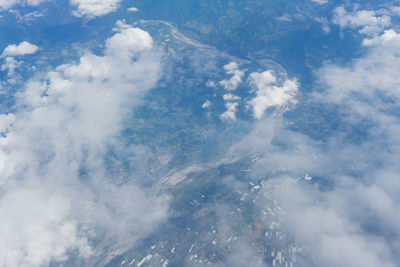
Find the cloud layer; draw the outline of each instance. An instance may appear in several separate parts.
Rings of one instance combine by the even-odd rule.
[[[160,55],[153,47],[152,39],[148,33],[138,28],[125,27],[106,41],[103,55],[97,55],[87,52],[80,59],[79,63],[61,65],[53,71],[39,75],[27,82],[25,90],[17,94],[16,113],[0,115],[1,144],[0,155],[0,183],[2,190],[0,196],[1,229],[0,234],[0,266],[39,266],[68,259],[71,253],[82,259],[96,256],[108,242],[124,247],[123,243],[133,245],[135,240],[152,229],[166,214],[166,198],[162,195],[155,197],[151,188],[141,187],[140,177],[135,176],[134,165],[128,165],[126,171],[108,168],[113,161],[125,160],[135,156],[138,151],[145,152],[142,148],[132,145],[127,147],[115,139],[122,129],[122,123],[133,107],[140,103],[143,93],[155,86],[160,76]],[[114,159],[107,159],[107,153],[111,148],[115,153]],[[125,155],[120,160],[118,155]]]
[[[290,129],[281,118],[264,119],[254,125],[254,129],[240,142],[232,147],[232,153],[240,155],[247,153],[258,157],[251,169],[253,178],[264,185],[256,203],[261,210],[268,205],[271,197],[281,205],[284,210],[282,226],[286,232],[302,243],[308,253],[308,266],[397,266],[399,261],[397,234],[400,230],[398,223],[400,211],[398,207],[400,184],[397,178],[400,171],[397,162],[400,156],[398,148],[400,144],[400,120],[398,109],[400,103],[399,86],[397,71],[400,67],[399,52],[399,35],[393,28],[383,32],[374,37],[364,39],[363,45],[368,48],[364,54],[345,65],[326,63],[317,73],[321,92],[313,94],[311,103],[330,110],[339,120],[340,128],[330,131],[325,142],[310,137],[305,134]],[[263,84],[274,81],[273,76],[264,74]],[[318,124],[311,126],[319,128]]]

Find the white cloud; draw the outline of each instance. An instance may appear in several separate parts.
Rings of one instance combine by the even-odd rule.
[[[210,107],[212,103],[210,102],[212,101],[207,100],[202,104],[202,108],[204,108],[205,109]]]
[[[351,13],[347,12],[343,6],[338,6],[340,7],[335,8],[334,13],[333,23],[340,25],[341,28],[362,28],[358,31],[361,33],[374,36],[380,33],[386,28],[391,25],[391,20],[389,16],[385,15],[379,16],[373,11],[363,10],[355,11]]]
[[[118,9],[121,0],[70,0],[70,5],[77,9],[72,11],[73,16],[81,17],[85,17],[92,18],[104,15],[114,11]],[[51,0],[0,0],[0,9],[7,10],[11,8],[16,5],[20,5],[37,6],[43,3]],[[135,12],[139,10],[133,7],[128,9],[129,12]],[[39,15],[37,13],[30,15]]]
[[[44,2],[48,1],[50,0],[0,0],[0,9],[6,10],[14,6],[14,5],[21,4],[27,5],[36,6]]]
[[[223,66],[224,69],[228,75],[232,75],[231,78],[222,80],[218,83],[223,86],[225,90],[231,91],[236,90],[239,84],[242,83],[242,79],[244,75],[244,71],[239,70],[239,65],[233,61]],[[241,98],[230,93],[222,95],[225,102],[226,111],[221,114],[220,118],[224,120],[236,120],[236,114],[239,103],[234,101],[238,100]],[[210,86],[212,85],[207,85]]]
[[[282,203],[287,215],[286,227],[290,232],[295,234],[296,238],[303,241],[306,247],[310,252],[310,256],[311,260],[314,264],[327,266],[365,266],[372,267],[377,265],[382,266],[392,267],[396,266],[391,255],[389,246],[383,239],[372,236],[360,229],[359,221],[350,214],[356,209],[345,205],[366,194],[364,192],[360,192],[352,187],[347,189],[337,188],[332,192],[326,192],[322,194],[313,188],[307,189],[293,182],[277,190],[275,197]],[[318,204],[314,203],[318,198]]]
[[[140,103],[141,96],[155,85],[160,75],[160,54],[153,48],[152,39],[148,33],[136,28],[124,28],[107,40],[103,55],[99,56],[88,52],[83,55],[78,63],[61,65],[54,70],[37,76],[26,83],[26,89],[17,94],[14,114],[1,114],[0,119],[0,184],[2,188],[0,199],[0,266],[47,266],[50,261],[65,261],[73,251],[83,260],[89,256],[95,257],[103,252],[103,247],[97,247],[87,240],[102,240],[110,245],[118,244],[120,248],[133,245],[135,241],[153,229],[166,214],[168,202],[164,195],[154,196],[152,188],[141,188],[139,178],[134,175],[135,168],[135,154],[140,152],[143,159],[150,152],[138,147],[121,145],[116,138],[122,129],[122,124],[134,106]],[[120,168],[106,168],[106,154],[109,149],[115,150],[115,162],[127,160],[127,174],[121,173]],[[121,182],[122,176],[129,180]]]
[[[271,107],[278,108],[284,108],[290,104],[294,104],[297,102],[295,98],[298,91],[299,85],[296,80],[285,79],[282,83],[282,85],[277,85],[277,78],[273,75],[271,71],[264,71],[266,72],[259,73],[255,72],[250,74],[249,79],[254,86],[256,90],[256,96],[247,103],[252,107],[254,116],[257,120],[258,119],[262,118],[266,110]]]
[[[392,14],[398,16],[400,15],[400,6],[391,6],[389,9]]]
[[[376,94],[383,94],[389,98],[400,99],[400,79],[397,73],[397,69],[400,68],[400,62],[398,54],[398,48],[400,45],[400,34],[392,30],[387,30],[381,35],[371,39],[365,39],[362,44],[368,47],[369,51],[365,56],[354,61],[351,65],[347,67],[331,64],[327,64],[319,71],[319,75],[324,82],[328,87],[326,98],[332,102],[339,103],[351,95],[358,94],[372,99]]]
[[[134,7],[127,8],[127,11],[130,12],[138,12],[139,10],[139,9],[135,7]]]
[[[391,29],[390,30],[386,30],[382,35],[375,37],[371,39],[365,39],[363,40],[363,44],[367,46],[383,46],[387,48],[389,48],[390,45],[390,49],[389,53],[393,53],[395,51],[393,51],[398,45],[400,41],[400,36],[395,30]]]
[[[73,219],[69,218],[71,211],[70,203],[64,198],[60,196],[51,195],[37,188],[17,188],[1,197],[0,212],[2,216],[0,223],[1,231],[0,235],[2,239],[0,249],[0,263],[4,266],[40,266],[47,265],[50,260],[66,260],[68,251],[76,248],[83,257],[87,257],[91,255],[91,250],[85,237],[78,236],[78,223]]]
[[[2,53],[2,57],[17,56],[27,55],[36,53],[38,51],[39,47],[26,41],[24,41],[17,45],[13,44],[9,45],[4,49]]]
[[[400,101],[398,72],[400,62],[398,50],[400,37],[394,30],[387,30],[379,36],[364,40],[363,44],[369,48],[365,54],[343,66],[328,63],[318,72],[321,86],[325,86],[325,91],[315,96],[314,101],[329,107],[335,106],[338,110],[335,115],[341,119],[340,132],[331,131],[329,140],[322,147],[318,145],[318,140],[312,140],[295,133],[288,134],[283,130],[275,130],[276,134],[274,138],[279,138],[279,142],[285,142],[285,150],[271,146],[259,164],[271,170],[284,167],[290,177],[286,185],[277,190],[274,198],[280,200],[287,215],[285,224],[287,229],[306,244],[308,250],[313,252],[309,255],[314,264],[326,266],[397,266],[399,244],[395,239],[391,238],[392,234],[399,231],[400,210],[396,204],[400,200],[397,193],[400,188],[398,180],[394,174],[400,171],[397,162],[399,157],[400,137],[400,119],[397,111]],[[310,170],[323,179],[317,185],[329,182],[333,186],[327,191],[320,190],[318,186],[307,186],[297,181],[295,177]],[[357,144],[352,144],[346,136],[355,134],[342,129],[348,127],[359,129],[366,121],[368,125],[364,134],[356,134],[358,139]],[[314,158],[298,149],[308,147],[314,150]],[[297,138],[295,145],[292,149],[287,150],[291,145],[287,140]],[[302,162],[303,170],[291,162]],[[275,182],[281,184],[283,177],[279,177]],[[281,154],[281,160],[277,160],[276,154]]]
[[[227,74],[231,75],[233,76],[229,79],[225,79],[219,82],[225,89],[230,91],[235,90],[242,81],[242,77],[244,76],[244,72],[243,71],[238,69],[239,65],[235,62],[231,62],[229,63],[223,67]]]
[[[221,120],[222,119],[228,120],[236,120],[236,113],[238,105],[238,103],[236,102],[229,102],[225,104],[225,105],[227,109],[225,112],[220,115]]]
[[[311,0],[314,2],[322,5],[323,4],[327,4],[328,2],[328,0]]]
[[[2,66],[1,65],[1,70],[4,71],[8,70],[7,71],[7,76],[11,77],[14,73],[14,70],[21,65],[21,62],[16,61],[13,57],[7,57],[7,59],[6,57]]]
[[[229,93],[228,94],[224,94],[223,97],[223,98],[225,101],[240,100],[241,98],[237,96],[233,95]]]
[[[137,28],[129,28],[124,30],[120,33],[118,33],[111,38],[106,41],[106,54],[111,57],[115,56],[119,58],[127,56],[131,57],[139,52],[141,52],[152,48],[153,42],[151,36],[147,33]]]
[[[0,114],[0,134],[7,132],[10,126],[11,126],[15,119],[15,115],[13,114]]]
[[[119,7],[120,0],[70,0],[70,4],[78,9],[74,11],[73,10],[72,14],[78,17],[86,16],[91,18],[104,15],[114,11]]]
[[[19,2],[19,0],[0,0],[0,8],[3,9],[7,9],[11,7]]]
[[[44,13],[43,13],[39,11],[35,11],[24,14],[21,14],[19,10],[17,9],[11,9],[8,11],[16,16],[16,17],[19,21],[28,22],[33,21],[38,18],[44,16]]]
[[[251,155],[254,160],[249,172],[259,184],[261,177],[269,177],[262,180],[260,192],[254,196],[254,202],[261,211],[273,203],[283,212],[278,218],[265,217],[266,223],[276,220],[280,225],[280,230],[286,235],[293,236],[299,246],[305,249],[307,256],[306,265],[325,266],[383,266],[392,267],[396,266],[396,252],[398,248],[396,241],[390,238],[391,232],[398,232],[399,209],[395,204],[398,200],[396,193],[400,185],[395,178],[380,173],[375,177],[376,166],[373,162],[378,152],[380,160],[385,153],[379,153],[379,141],[366,139],[366,144],[351,146],[336,135],[335,142],[331,140],[321,146],[319,142],[299,133],[287,129],[279,118],[269,118],[256,123],[253,130],[232,148],[231,152],[241,158],[246,158]],[[315,184],[304,182],[303,175],[311,172],[317,176]],[[333,184],[328,190],[321,190],[320,185]],[[347,174],[363,171],[361,176],[352,177]],[[386,159],[393,160],[398,157],[398,152]],[[369,232],[371,224],[377,232]],[[389,147],[394,145],[391,140]],[[388,164],[383,169],[388,170]],[[371,145],[376,146],[373,150]]]
[[[330,23],[327,18],[323,17],[317,17],[313,19],[315,20],[315,21],[321,24],[322,29],[324,33],[329,33],[330,31]]]

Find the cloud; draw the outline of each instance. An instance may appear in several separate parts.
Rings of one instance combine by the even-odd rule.
[[[255,212],[266,223],[274,221],[280,225],[278,231],[282,231],[285,236],[291,237],[305,249],[307,256],[306,265],[327,266],[396,266],[396,253],[398,246],[395,240],[390,238],[391,234],[398,231],[398,227],[394,222],[399,219],[399,211],[395,204],[398,198],[395,194],[396,188],[391,192],[383,188],[383,184],[392,186],[398,185],[392,177],[385,177],[381,174],[375,177],[376,165],[371,162],[379,148],[372,148],[369,140],[360,147],[350,145],[336,136],[329,143],[321,145],[318,141],[296,132],[289,130],[279,118],[267,118],[255,124],[254,129],[242,140],[233,146],[231,152],[242,157],[254,159],[250,171],[253,181],[261,185],[260,191],[250,197],[250,191],[240,191],[249,193],[248,199],[254,203],[260,212]],[[270,209],[276,210],[274,206],[283,212],[277,219],[268,215],[263,218],[263,211]],[[313,183],[303,178],[308,172],[314,176]],[[360,171],[364,172],[362,176],[353,177],[349,174]],[[321,189],[327,181],[333,188]],[[366,158],[362,151],[368,151],[372,156]],[[302,256],[298,255],[298,260],[302,261]],[[393,155],[393,159],[399,155]]]
[[[23,4],[32,6],[36,6],[44,2],[48,1],[50,0],[0,0],[0,7],[1,9],[6,10],[18,4]]]
[[[374,36],[380,33],[386,28],[391,25],[391,21],[390,17],[386,15],[378,16],[375,11],[363,10],[355,11],[350,13],[346,11],[343,5],[335,8],[334,12],[333,23],[338,24],[342,29],[347,28],[362,28],[358,31],[363,34]]]
[[[135,7],[134,7],[127,8],[127,11],[130,12],[135,12],[139,11],[139,9]]]
[[[326,95],[326,99],[332,102],[338,103],[346,99],[354,99],[355,95],[364,96],[371,100],[371,104],[379,104],[379,98],[372,100],[377,95],[382,94],[389,98],[395,98],[397,102],[400,98],[399,88],[400,82],[396,70],[400,67],[400,63],[397,49],[400,44],[400,35],[395,31],[391,29],[376,37],[371,39],[364,39],[363,45],[369,49],[366,55],[356,60],[350,66],[341,66],[327,63],[319,72],[319,76],[327,88]]]
[[[0,132],[2,133],[6,133],[15,119],[15,115],[10,113],[11,114],[0,114]]]
[[[244,72],[243,71],[238,69],[239,65],[235,62],[230,62],[223,67],[227,74],[231,75],[233,76],[229,79],[225,79],[219,82],[225,89],[231,91],[235,90],[242,81],[242,77],[244,76]]]
[[[1,230],[2,244],[0,251],[0,261],[3,266],[40,266],[45,265],[51,260],[66,260],[68,250],[77,249],[83,257],[88,257],[92,254],[86,238],[78,235],[78,223],[73,219],[68,216],[71,211],[71,205],[65,198],[53,195],[48,195],[48,193],[37,188],[17,188],[3,195],[0,207],[0,212],[2,219],[0,223]]]
[[[13,14],[14,14],[19,21],[28,22],[34,21],[35,20],[40,17],[43,17],[44,15],[45,14],[39,11],[35,11],[24,14],[20,14],[19,10],[17,9],[12,9],[8,11]]]
[[[221,119],[228,120],[228,119],[232,120],[236,120],[236,116],[237,108],[239,104],[238,102],[234,102],[241,99],[240,97],[227,93],[229,94],[224,94],[223,97],[224,101],[226,101],[225,105],[226,107],[226,111],[221,114],[220,117]]]
[[[310,254],[311,260],[314,264],[328,266],[339,266],[343,265],[350,266],[395,266],[388,244],[381,238],[369,234],[360,229],[359,221],[352,219],[351,212],[356,209],[348,205],[349,201],[357,198],[366,192],[357,192],[357,190],[352,193],[347,189],[341,188],[337,188],[332,192],[319,193],[317,189],[307,189],[295,183],[289,183],[288,185],[279,189],[274,196],[282,203],[287,215],[285,228],[294,233],[298,240],[302,240]],[[355,197],[351,197],[353,193]]]
[[[400,6],[391,6],[390,5],[389,10],[392,15],[399,16],[400,14]]]
[[[140,153],[142,158],[151,157],[150,151],[134,145],[126,146],[116,138],[123,128],[123,123],[133,108],[141,102],[143,94],[156,85],[161,73],[160,54],[154,47],[151,36],[141,29],[128,27],[122,29],[107,40],[102,56],[87,52],[82,55],[78,63],[64,64],[47,73],[39,73],[27,82],[24,90],[17,93],[14,113],[0,115],[0,183],[2,190],[0,197],[0,266],[41,266],[72,259],[72,254],[84,261],[89,257],[96,259],[109,248],[115,247],[123,251],[154,228],[166,215],[168,202],[164,193],[155,196],[151,187],[143,187],[141,177],[136,174],[136,154]]]
[[[2,189],[0,196],[0,265],[42,266],[64,261],[74,254],[81,258],[96,257],[107,248],[124,248],[147,234],[166,216],[168,199],[165,195],[154,195],[154,188],[142,185],[141,177],[137,173],[142,158],[152,158],[152,151],[143,146],[128,146],[119,140],[123,125],[135,107],[141,103],[142,96],[155,85],[160,77],[160,57],[149,34],[139,29],[120,24],[119,32],[106,41],[104,51],[97,53],[85,52],[78,62],[61,65],[52,71],[43,73],[27,82],[25,89],[17,94],[15,113],[0,114],[0,182]],[[397,266],[399,246],[396,235],[399,231],[399,172],[400,122],[397,109],[399,102],[397,74],[398,64],[398,34],[394,29],[364,40],[365,54],[344,65],[327,63],[315,74],[319,76],[318,93],[313,95],[310,101],[323,107],[315,113],[329,111],[338,121],[339,126],[325,135],[326,141],[307,136],[307,130],[300,126],[302,133],[287,126],[282,116],[268,117],[264,115],[270,108],[285,110],[288,105],[295,104],[299,88],[297,81],[271,71],[253,72],[248,77],[256,95],[248,103],[257,119],[251,131],[226,154],[250,160],[249,177],[240,178],[261,182],[260,193],[250,201],[261,210],[269,207],[271,198],[282,208],[281,229],[303,245],[307,252],[308,266]],[[239,237],[226,259],[227,265],[265,265],[262,256],[247,239]],[[227,110],[220,116],[224,119],[235,119],[239,97],[229,93],[223,95]],[[236,63],[225,65],[226,73],[239,78],[237,84],[225,80],[224,89],[237,88],[244,76]],[[360,135],[350,130],[367,121],[366,132]],[[224,243],[231,236],[221,234],[216,244]],[[318,122],[310,126],[317,130],[324,130]],[[312,114],[302,114],[299,119],[307,120]],[[303,179],[308,173],[313,177],[312,181]],[[222,231],[226,225],[219,225],[218,231]],[[206,108],[212,102],[204,102]]]
[[[238,105],[238,103],[236,102],[229,102],[225,104],[227,110],[220,115],[220,118],[223,119],[228,120],[226,119],[235,120],[236,118],[236,113]]]
[[[4,49],[2,53],[2,57],[16,56],[20,56],[32,54],[36,53],[38,51],[39,47],[26,41],[24,41],[17,45],[13,44],[9,45]]]
[[[77,8],[77,10],[73,11],[72,14],[78,17],[86,16],[91,18],[104,15],[114,11],[118,8],[120,1],[121,0],[70,0],[70,5],[71,5]]]
[[[206,109],[210,107],[212,103],[210,102],[212,101],[207,100],[202,104],[202,108]]]
[[[240,100],[240,97],[233,95],[229,93],[228,94],[224,94],[223,97],[224,100],[227,101]]]
[[[328,2],[328,0],[312,0],[313,2],[323,5],[323,4],[327,4]]]
[[[75,7],[77,9],[72,11],[72,14],[77,17],[85,17],[92,18],[105,15],[118,9],[121,0],[70,0],[69,2],[71,6]],[[37,6],[41,4],[51,0],[0,0],[0,9],[7,10],[17,5]],[[131,8],[127,11],[132,12],[138,11],[134,9],[136,8]]]
[[[13,6],[14,5],[20,1],[18,0],[1,0],[0,3],[0,8],[3,9],[7,9]]]
[[[249,77],[250,83],[255,87],[256,91],[256,96],[248,101],[249,104],[253,110],[253,114],[256,119],[261,119],[267,109],[271,107],[278,108],[284,108],[290,104],[294,104],[297,102],[295,98],[296,94],[297,94],[299,85],[296,80],[285,79],[281,85],[277,85],[277,78],[273,75],[271,71],[264,71],[266,72],[259,73],[255,72],[250,74]]]
[[[322,139],[308,135],[310,128],[323,131],[319,121],[306,128],[302,125],[295,127],[288,126],[282,117],[264,117],[254,124],[252,129],[242,140],[231,147],[230,153],[235,159],[253,158],[248,173],[253,182],[261,185],[260,192],[250,199],[258,208],[260,215],[264,209],[275,202],[283,211],[279,222],[281,231],[301,244],[306,251],[305,266],[397,266],[399,261],[398,251],[400,247],[395,233],[399,232],[400,209],[397,204],[400,200],[398,193],[400,184],[397,178],[400,170],[398,164],[400,141],[400,120],[398,109],[400,101],[398,76],[396,70],[400,69],[399,44],[399,34],[392,28],[375,36],[364,39],[362,44],[366,49],[363,55],[344,64],[326,63],[316,74],[319,81],[316,87],[319,92],[313,94],[309,102],[314,113],[331,114],[335,119],[335,128],[329,130]],[[266,73],[258,79],[267,86],[276,81],[271,73]],[[309,119],[310,114],[297,110],[299,121]],[[313,176],[312,180],[305,179],[306,175]]]
[[[22,65],[22,61],[18,61],[13,57],[17,57],[19,56],[35,54],[39,49],[39,47],[26,41],[22,41],[18,45],[14,44],[8,45],[3,51],[1,57],[4,58],[4,62],[1,66],[1,70],[3,71],[7,71],[7,76],[12,77],[14,74],[14,70]]]
[[[7,71],[7,76],[11,77],[14,73],[14,70],[21,65],[21,62],[16,61],[13,57],[7,57],[7,59],[6,57],[2,66],[1,65],[1,70],[4,71],[8,70]]]
[[[391,233],[400,230],[394,222],[399,220],[399,211],[395,204],[399,199],[393,190],[400,190],[398,183],[392,175],[400,170],[392,163],[400,156],[396,148],[399,147],[400,120],[395,110],[400,102],[398,91],[399,84],[395,70],[400,62],[397,51],[399,36],[394,30],[389,30],[377,37],[364,40],[363,44],[370,47],[363,57],[354,60],[348,66],[326,65],[319,73],[322,81],[328,88],[321,98],[317,97],[318,101],[336,105],[344,123],[356,128],[368,122],[367,130],[365,136],[361,136],[361,143],[356,146],[348,144],[344,137],[336,136],[331,138],[329,149],[320,153],[329,157],[329,161],[324,164],[332,170],[328,174],[335,183],[335,187],[331,192],[322,194],[314,187],[311,192],[305,192],[301,189],[296,193],[290,192],[285,195],[299,195],[303,200],[296,199],[292,203],[300,203],[304,200],[303,208],[293,207],[302,213],[296,218],[291,218],[290,221],[297,221],[297,233],[311,233],[301,237],[308,242],[318,244],[324,250],[314,256],[317,262],[329,262],[332,266],[344,264],[351,266],[397,266],[398,256],[393,252],[398,250],[398,243],[391,239]],[[310,204],[315,195],[319,197],[319,205]],[[323,218],[328,218],[333,228],[329,228]],[[355,208],[347,203],[357,203]],[[342,159],[335,161],[335,156]],[[293,214],[298,214],[293,210]]]

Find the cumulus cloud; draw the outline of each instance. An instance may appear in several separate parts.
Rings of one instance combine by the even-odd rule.
[[[95,17],[104,15],[114,11],[118,8],[120,1],[121,0],[70,0],[70,5],[75,6],[77,10],[73,11],[72,14],[78,17],[86,16],[89,17]]]
[[[225,89],[230,91],[235,90],[242,81],[242,77],[244,76],[244,72],[237,67],[239,67],[237,63],[235,62],[230,62],[223,67],[227,74],[231,75],[233,76],[229,79],[225,79],[219,82]]]
[[[361,28],[359,31],[360,33],[374,36],[380,33],[386,28],[391,25],[391,20],[389,16],[385,15],[378,16],[375,11],[366,10],[362,10],[350,12],[347,12],[343,6],[338,6],[334,11],[333,23],[338,24],[342,28]]]
[[[4,63],[2,64],[0,69],[3,71],[7,71],[7,76],[12,77],[14,74],[14,70],[22,65],[22,61],[19,61],[14,58],[15,57],[26,55],[35,54],[39,49],[39,47],[26,41],[24,41],[17,45],[15,44],[8,45],[3,51],[1,57],[4,58]]]
[[[278,108],[284,108],[290,104],[294,104],[297,102],[295,98],[296,94],[297,94],[299,85],[296,80],[285,79],[281,85],[275,84],[277,83],[277,79],[270,70],[260,73],[255,72],[250,74],[249,79],[251,84],[252,83],[256,90],[256,96],[248,102],[252,109],[255,118],[258,119],[262,118],[266,110],[271,107]]]
[[[221,119],[228,120],[236,120],[236,114],[239,103],[236,101],[241,99],[240,97],[227,93],[229,94],[224,94],[223,97],[224,101],[226,101],[225,105],[226,109],[226,111],[221,114],[220,117]]]
[[[38,51],[39,47],[26,41],[24,41],[19,44],[18,45],[14,44],[9,45],[4,49],[2,53],[2,57],[16,56],[20,56],[32,54],[36,53]]]
[[[7,75],[10,77],[14,74],[14,70],[21,65],[21,62],[17,61],[12,57],[7,57],[7,59],[6,57],[2,66],[1,65],[1,70],[4,71],[8,70],[7,71]]]
[[[236,102],[229,102],[225,104],[226,108],[226,111],[221,114],[220,117],[222,119],[226,119],[235,120],[236,118],[236,113],[238,105],[238,103]]]
[[[202,104],[202,108],[206,109],[210,107],[212,103],[211,102],[210,100],[207,100]]]
[[[85,53],[76,64],[64,64],[47,73],[39,74],[27,82],[24,90],[16,95],[15,113],[0,115],[0,184],[1,188],[0,203],[0,266],[41,266],[66,260],[73,254],[82,259],[99,256],[104,247],[118,245],[119,250],[131,245],[139,238],[153,229],[166,214],[167,202],[163,194],[155,196],[151,187],[142,187],[140,177],[135,176],[135,161],[128,161],[138,153],[151,153],[133,145],[127,147],[115,139],[123,128],[123,122],[134,106],[138,104],[143,94],[154,86],[160,76],[160,54],[154,47],[151,36],[141,29],[128,27],[122,29],[107,40],[102,55],[95,55],[89,52]],[[110,164],[127,160],[124,168],[109,168]],[[113,150],[114,159],[107,159],[109,149]]]
[[[240,97],[230,94],[224,94],[223,97],[224,100],[227,101],[239,100],[240,98]]]

